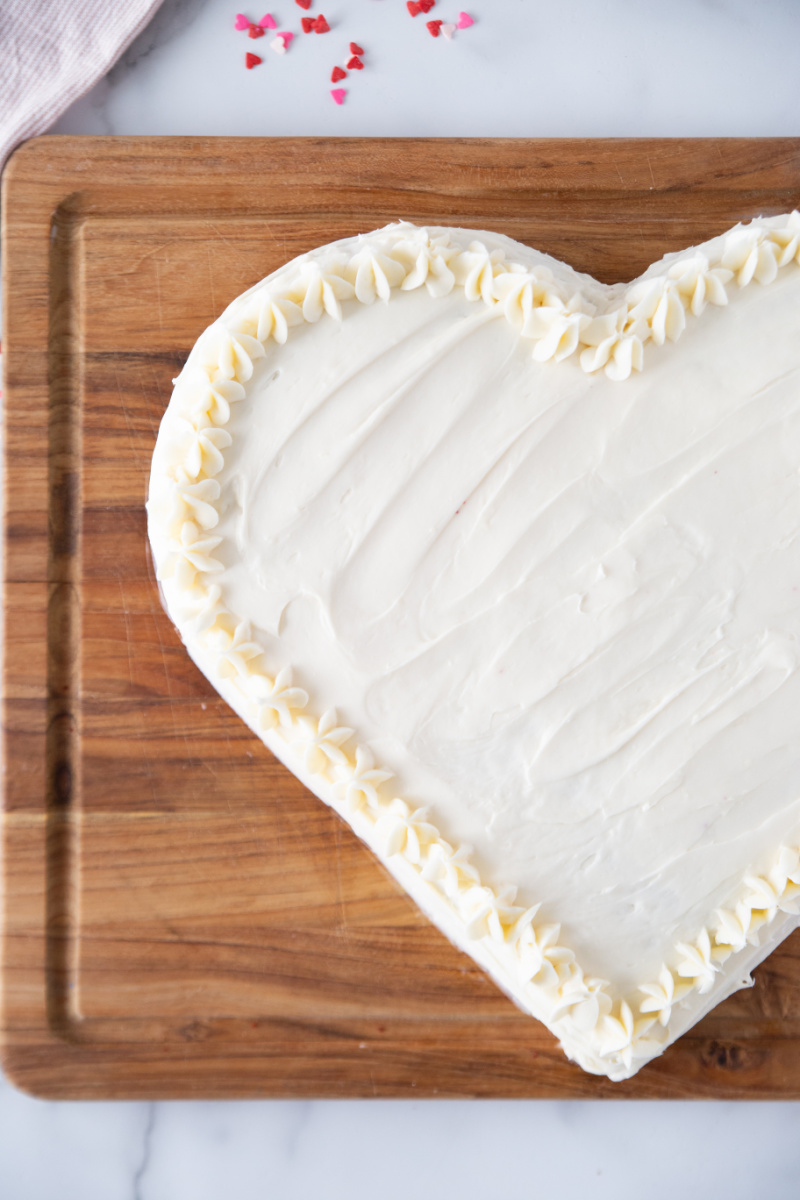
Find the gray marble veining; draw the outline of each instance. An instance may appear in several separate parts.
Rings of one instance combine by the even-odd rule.
[[[796,1135],[800,1104],[521,1102],[486,1101],[372,1102],[368,1101],[296,1102],[48,1103],[21,1096],[0,1080],[0,1195],[3,1200],[257,1200],[405,1200],[455,1194],[461,1200],[528,1200],[535,1196],[557,1195],[560,1200],[665,1200],[679,1194],[735,1199],[765,1192],[796,1195],[800,1158],[800,1143]]]

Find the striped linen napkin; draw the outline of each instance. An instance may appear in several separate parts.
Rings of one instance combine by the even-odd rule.
[[[161,4],[160,0],[0,0],[0,169],[13,149],[22,141],[46,130],[71,103],[91,88],[109,69],[148,22]]]

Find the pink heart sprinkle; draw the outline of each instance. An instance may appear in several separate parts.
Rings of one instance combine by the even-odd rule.
[[[295,35],[291,32],[279,32],[277,35],[278,38],[283,39],[284,45],[288,48]]]
[[[275,20],[270,13],[267,13],[258,23],[261,27],[269,29],[276,29],[276,24]]]
[[[236,30],[244,30],[249,28],[251,22],[244,14],[240,13],[235,15],[234,26]]]
[[[279,34],[278,36],[269,43],[271,49],[281,55],[286,53],[286,44]]]
[[[458,29],[464,29],[474,25],[474,20],[470,15],[463,11],[459,13],[457,25]]]
[[[450,23],[443,23],[441,27],[441,32],[447,40],[452,40],[454,33],[458,27],[454,24]]]
[[[346,95],[346,90],[342,88],[335,89],[332,89],[330,93],[337,105],[342,105]]]

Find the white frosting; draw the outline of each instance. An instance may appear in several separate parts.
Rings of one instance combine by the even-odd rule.
[[[619,1079],[629,1076],[719,999],[747,982],[749,971],[797,921],[800,859],[800,216],[760,221],[654,265],[638,282],[608,288],[500,235],[399,225],[320,249],[282,269],[237,300],[200,339],[177,383],[154,453],[149,506],[150,534],[166,603],[193,657],[233,707],[306,784],[347,818],[428,914],[523,1006],[550,1026],[581,1065]]]

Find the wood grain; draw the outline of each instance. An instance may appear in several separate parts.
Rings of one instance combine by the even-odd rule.
[[[568,1064],[547,1030],[515,1009],[476,968],[431,927],[344,825],[299,785],[229,711],[190,662],[160,603],[147,551],[144,503],[152,444],[176,374],[198,333],[237,294],[297,252],[398,218],[496,229],[538,246],[607,281],[633,277],[653,259],[760,213],[777,213],[800,205],[800,141],[478,141],[42,138],[17,151],[5,173],[3,201],[5,432],[4,890],[2,1048],[5,1071],[21,1088],[56,1097],[295,1096],[800,1097],[800,934],[789,939],[758,971],[755,989],[732,997],[633,1081],[613,1086]]]

